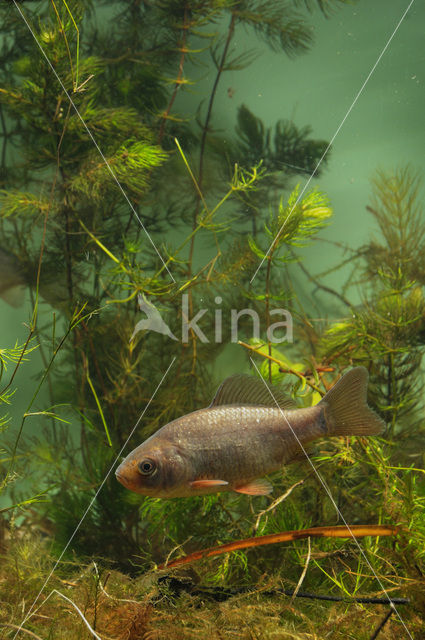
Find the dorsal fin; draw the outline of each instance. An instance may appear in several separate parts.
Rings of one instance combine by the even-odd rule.
[[[293,399],[281,390],[265,382],[262,378],[258,378],[243,374],[237,374],[225,379],[218,389],[210,406],[211,407],[226,405],[248,405],[278,407],[286,410],[297,408]]]

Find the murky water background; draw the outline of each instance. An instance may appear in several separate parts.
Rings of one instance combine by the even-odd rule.
[[[297,126],[311,125],[313,137],[330,141],[337,134],[331,149],[328,165],[316,183],[329,195],[334,211],[333,223],[320,234],[323,239],[348,244],[352,249],[362,245],[375,231],[373,220],[365,208],[370,194],[370,179],[376,168],[389,169],[409,163],[421,173],[425,170],[425,130],[423,118],[423,106],[425,102],[425,51],[423,45],[425,6],[419,2],[414,3],[348,115],[347,113],[405,11],[408,3],[401,0],[378,0],[372,3],[362,0],[353,6],[343,6],[328,19],[315,12],[314,21],[315,42],[311,51],[292,60],[282,53],[271,52],[260,40],[239,28],[232,44],[232,56],[253,49],[257,57],[246,70],[226,72],[221,79],[213,112],[213,126],[230,131],[234,129],[238,105],[244,104],[269,127],[281,119],[292,119]],[[194,87],[178,96],[174,109],[187,117],[194,116],[199,102],[210,91],[214,72],[210,64],[205,68],[187,66],[186,73],[198,81]],[[3,345],[25,341],[30,302],[27,295],[27,306],[14,310],[0,299],[0,327]],[[338,264],[343,252],[337,246],[318,242],[305,250],[305,265],[315,274]],[[43,365],[37,351],[17,375],[18,399],[11,411],[13,417],[29,400],[33,390],[29,380]],[[328,286],[337,287],[348,272],[342,271],[328,275],[324,281]],[[292,274],[302,289],[312,290],[304,276],[295,266]],[[318,296],[327,304],[332,316],[334,300],[322,292]],[[227,357],[218,362],[218,374],[226,369]],[[231,347],[230,359],[238,358],[237,349]],[[227,23],[219,25],[224,30]]]

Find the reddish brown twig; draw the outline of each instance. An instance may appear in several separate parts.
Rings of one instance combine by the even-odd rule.
[[[351,527],[343,526],[331,526],[315,527],[307,529],[289,531],[244,539],[194,552],[188,556],[174,560],[170,562],[165,562],[159,565],[158,569],[171,568],[202,559],[242,549],[302,539],[309,537],[330,537],[349,538],[353,536],[356,538],[368,536],[390,536],[395,535],[400,531],[400,527],[385,525],[352,525]]]

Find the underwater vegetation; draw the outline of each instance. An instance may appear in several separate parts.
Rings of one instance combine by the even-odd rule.
[[[323,285],[324,273],[308,273],[297,250],[314,242],[333,214],[329,199],[316,183],[304,193],[298,183],[304,175],[325,171],[328,142],[315,139],[308,123],[299,128],[287,118],[268,126],[244,105],[239,105],[235,131],[224,134],[215,119],[215,100],[222,76],[251,64],[253,52],[233,57],[231,43],[241,28],[293,59],[313,46],[311,24],[318,11],[330,16],[344,1],[253,1],[59,2],[0,4],[0,271],[0,297],[19,306],[23,287],[29,291],[30,311],[23,312],[28,330],[25,344],[0,345],[1,517],[0,622],[4,637],[101,638],[370,638],[388,614],[388,604],[355,602],[355,596],[409,598],[385,623],[385,638],[399,638],[406,624],[413,637],[421,638],[424,615],[425,486],[423,381],[421,364],[425,341],[425,221],[419,177],[411,166],[376,172],[371,202],[365,204],[376,226],[376,237],[358,249],[347,246],[348,259],[334,267],[349,275],[337,291]],[[229,346],[244,354],[247,371],[283,388],[301,411],[315,406],[350,367],[365,367],[370,379],[368,401],[387,426],[381,437],[342,437],[320,441],[308,456],[273,475],[274,496],[224,493],[166,500],[132,494],[117,482],[113,472],[123,456],[166,423],[207,405],[220,382],[214,368]],[[339,525],[334,503],[318,481],[315,467],[349,525],[397,527],[397,536],[366,537],[359,541],[328,537],[293,540],[286,544],[239,549],[174,570],[157,567],[204,548],[262,535]],[[231,318],[233,309],[248,309],[260,319],[262,328],[272,326],[276,307],[290,311],[295,343],[281,342],[290,329],[287,321],[275,332],[252,333],[252,315],[240,316],[236,340],[227,321],[218,332],[210,318]],[[28,406],[17,405],[21,371],[37,351],[43,362]],[[312,323],[303,301],[318,288],[321,323]],[[212,85],[206,100],[191,92],[206,69]],[[149,332],[141,307],[160,318],[168,330]],[[306,279],[302,297],[293,286],[293,273],[301,268]],[[343,599],[334,602],[296,597],[296,590]],[[328,318],[326,300],[338,305],[340,320]],[[16,425],[6,416],[10,403],[22,413]],[[180,107],[183,92],[192,99],[191,115]],[[196,324],[184,323],[203,309],[211,310]]]

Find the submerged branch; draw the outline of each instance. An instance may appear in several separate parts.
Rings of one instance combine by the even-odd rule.
[[[248,344],[238,340],[238,344],[255,353],[279,365],[279,371],[283,373],[287,373],[296,376],[317,392],[323,397],[326,393],[323,391],[313,383],[309,381],[305,374],[303,374],[293,369],[289,369],[285,366],[283,362],[276,358],[268,354],[262,352],[254,346]]]
[[[371,637],[370,640],[375,640],[393,613],[395,609],[391,608],[389,610]]]
[[[259,512],[253,529],[253,535],[257,532],[260,522],[261,518],[267,513],[274,509],[289,496],[296,487],[304,483],[304,478],[294,484],[283,494],[276,499],[265,509]]]
[[[310,281],[315,285],[317,289],[320,289],[334,296],[338,299],[345,305],[351,309],[352,305],[348,299],[337,291],[321,283],[317,278],[312,275],[302,263],[301,261],[296,262],[300,268]]]
[[[244,594],[245,595],[278,596],[283,595],[293,597],[335,602],[390,605],[406,604],[410,604],[410,599],[401,597],[391,597],[390,601],[387,597],[363,596],[353,596],[349,595],[339,596],[298,591],[296,594],[294,589],[270,589],[244,585],[245,586],[222,587],[204,587],[195,585],[190,579],[179,579],[177,576],[165,575],[158,578],[158,584],[164,583],[167,587],[168,593],[179,594],[183,591],[192,596],[200,596],[204,599],[214,600],[219,602],[223,602],[235,596]]]
[[[204,558],[211,557],[238,550],[308,538],[309,537],[319,537],[356,538],[368,536],[394,536],[400,531],[400,527],[385,525],[352,525],[351,527],[343,526],[329,526],[315,527],[307,529],[289,531],[249,538],[228,543],[195,552],[185,557],[160,564],[157,569],[170,568],[190,563]]]

